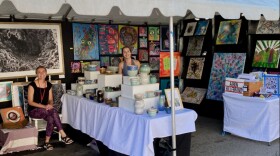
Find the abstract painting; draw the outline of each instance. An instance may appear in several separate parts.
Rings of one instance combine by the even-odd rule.
[[[148,61],[149,54],[148,56],[148,50],[144,49],[139,49],[139,56],[138,54],[139,61],[145,61],[143,62]]]
[[[201,79],[203,71],[204,64],[205,58],[201,58],[203,57],[199,58],[190,58],[190,60],[189,64],[186,78],[189,79]]]
[[[81,71],[83,74],[85,70],[86,71],[88,69],[88,65],[90,65],[90,62],[81,61],[80,64],[81,62]]]
[[[9,101],[13,100],[12,99],[12,90],[11,88],[13,81],[6,81],[4,82],[0,82],[0,102]]]
[[[3,126],[6,125],[16,124],[17,125],[22,125],[19,123],[22,123],[25,119],[23,112],[21,108],[22,107],[11,107],[9,108],[5,108],[0,111],[3,122]],[[23,128],[22,126],[21,128]],[[8,129],[8,126],[7,127]]]
[[[160,67],[159,76],[162,77],[169,77],[170,75],[170,52],[160,52]],[[179,76],[180,74],[180,70],[181,64],[180,66],[181,62],[180,64],[181,59],[180,54],[179,52],[174,52],[174,64],[173,62],[174,66],[174,76]]]
[[[100,55],[106,55],[117,54],[121,54],[118,50],[119,35],[118,32],[118,25],[104,25],[100,24],[99,27],[99,41],[100,51]]]
[[[159,27],[148,27],[148,34],[149,32],[148,39],[150,41],[159,41],[160,40],[160,36]]]
[[[159,57],[150,57],[149,62],[151,70],[152,71],[159,70],[160,61]]]
[[[138,27],[134,26],[119,25],[119,51],[120,55],[122,52],[122,48],[125,47],[129,47],[131,50],[132,54],[137,54],[138,50],[137,51],[138,45]]]
[[[160,43],[158,42],[149,42],[149,55],[152,56],[158,56],[160,53]]]
[[[215,53],[213,59],[213,60],[210,77],[209,81],[207,94],[206,98],[209,99],[222,101],[223,100],[222,93],[224,93],[225,85],[225,81],[226,77],[233,78],[237,78],[239,74],[243,73],[246,57],[246,53]]]
[[[102,56],[101,55],[100,60],[101,67],[106,66],[110,66],[110,57],[108,56]]]
[[[279,91],[280,75],[264,74],[264,86],[266,89],[268,91],[274,94],[278,95],[280,94]]]
[[[190,22],[192,23],[188,23],[185,30],[184,36],[193,36],[196,26],[197,22]]]
[[[273,21],[259,20],[258,26],[256,32],[256,34],[279,34],[280,32],[280,23],[279,19],[278,21]]]
[[[139,29],[139,37],[147,37],[147,27],[144,27],[140,26]]]
[[[238,42],[239,35],[241,26],[241,20],[230,20],[228,21],[221,21],[219,27],[216,43],[217,45],[228,44],[237,44]]]
[[[186,55],[189,56],[200,56],[201,54],[202,48],[203,46],[204,36],[198,36],[194,37],[189,37],[189,41]]]
[[[195,30],[195,35],[206,35],[207,30],[209,22],[208,20],[203,20],[205,21],[199,21],[197,25],[196,32]]]
[[[139,48],[147,48],[148,47],[147,44],[147,38],[143,37],[144,38],[139,38]]]
[[[61,24],[39,23],[17,23],[0,23],[0,79],[9,79],[17,77],[35,76],[35,69],[40,65],[44,65],[47,69],[49,75],[58,74],[64,74],[63,50],[61,31]]]
[[[110,65],[113,66],[118,66],[121,61],[122,61],[122,57],[110,57]]]
[[[255,52],[252,65],[254,67],[273,68],[278,68],[280,53],[280,40],[258,40],[256,44]]]
[[[74,23],[72,24],[73,30],[73,34],[74,54],[74,60],[99,60],[99,56],[98,33],[98,25],[90,24],[84,24]]]
[[[201,104],[202,101],[206,93],[206,89],[202,88],[186,87],[182,94],[181,93],[182,101],[184,102],[196,104]]]
[[[71,62],[71,73],[81,73],[81,62],[77,62],[73,61],[75,62]]]

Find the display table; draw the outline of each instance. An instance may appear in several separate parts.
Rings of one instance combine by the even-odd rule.
[[[74,128],[79,130],[100,141],[109,148],[113,150],[124,154],[138,156],[147,156],[154,155],[154,151],[153,144],[154,138],[160,138],[170,136],[172,135],[171,115],[161,111],[156,117],[149,117],[146,113],[142,115],[138,115],[126,111],[117,107],[110,107],[104,104],[100,104],[88,99],[64,94],[62,97],[63,106],[62,111],[62,122],[70,125]],[[195,111],[187,109],[176,111],[176,135],[194,132],[195,130],[195,120],[197,119],[197,115]]]
[[[254,97],[249,97],[227,93],[223,93],[224,105],[224,124],[223,128],[224,132],[229,132],[238,136],[255,140],[259,141],[270,142],[278,138],[279,138],[279,97],[274,96],[266,99],[262,98]]]
[[[17,152],[26,150],[30,150],[37,149],[38,135],[37,129],[36,128],[31,126],[27,126],[27,127],[20,129],[1,129],[0,132],[0,146],[2,146],[0,153],[0,154],[4,154],[12,152]]]

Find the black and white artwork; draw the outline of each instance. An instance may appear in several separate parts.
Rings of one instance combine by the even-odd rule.
[[[63,74],[64,72],[63,53],[62,46],[61,29],[60,24],[44,24],[34,23],[30,24],[16,23],[0,23],[0,79],[16,77],[34,76],[36,67],[41,65],[45,66],[48,70],[48,74],[54,75],[57,74]]]

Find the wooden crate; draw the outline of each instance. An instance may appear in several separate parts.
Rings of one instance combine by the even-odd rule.
[[[254,92],[257,92],[261,90],[259,89],[263,86],[263,82],[261,81],[258,81],[254,82],[244,82],[243,92],[243,96],[253,96]]]

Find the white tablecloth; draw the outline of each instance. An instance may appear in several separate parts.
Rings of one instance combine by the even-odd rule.
[[[62,122],[70,124],[73,128],[77,129],[102,142],[109,148],[115,151],[132,156],[147,156],[154,155],[154,151],[153,144],[154,138],[158,138],[170,136],[172,135],[171,115],[161,111],[156,117],[150,117],[146,114],[141,115],[137,115],[116,107],[110,107],[104,104],[100,104],[88,99],[64,94],[62,98],[63,105],[62,112]],[[197,115],[195,111],[187,109],[176,111],[176,134],[178,135],[195,131],[195,120],[197,119]]]
[[[259,141],[270,142],[280,137],[279,136],[279,97],[274,96],[266,99],[255,97],[249,97],[231,94],[229,93],[223,93],[224,103],[224,123],[223,130],[239,136]]]

